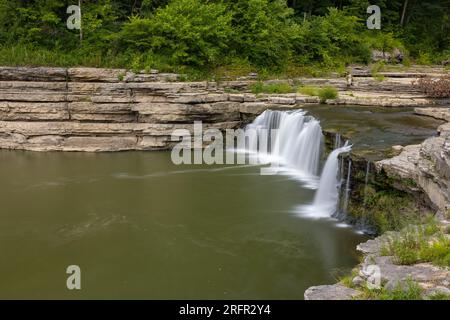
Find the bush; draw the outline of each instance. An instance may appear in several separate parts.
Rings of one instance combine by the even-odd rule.
[[[285,65],[290,54],[291,42],[292,35],[296,26],[292,19],[294,11],[287,6],[286,1],[282,0],[236,0],[231,2],[230,8],[230,12],[233,12],[232,18],[232,22],[235,33],[233,41],[234,54],[244,59],[247,59],[257,66],[264,67],[280,67]]]
[[[387,290],[383,290],[379,297],[380,300],[422,300],[422,296],[423,290],[417,283],[411,280],[407,280],[407,287],[405,291],[400,284],[393,291],[389,292]]]
[[[363,293],[356,299],[375,300],[422,300],[423,289],[420,286],[420,285],[409,278],[405,283],[407,287],[401,286],[403,285],[399,283],[393,290],[389,291],[385,288],[377,289],[373,289],[363,288]]]
[[[166,7],[158,9],[154,15],[150,18],[133,17],[129,22],[125,24],[119,36],[119,41],[125,46],[134,50],[145,50],[151,55],[167,56],[171,64],[183,64],[200,66],[218,63],[227,52],[229,43],[234,36],[231,24],[232,14],[226,10],[226,6],[220,3],[212,3],[201,0],[173,0]]]
[[[298,88],[298,93],[299,93],[311,96],[318,96],[318,91],[320,90],[316,87],[310,86],[303,86]]]
[[[399,235],[392,238],[389,241],[382,249],[382,255],[390,255],[394,256],[395,262],[402,265],[409,265],[421,262],[431,262],[436,265],[443,266],[450,266],[450,239],[440,232],[440,231],[434,223],[428,225],[416,227],[410,227],[402,231]]]
[[[326,16],[314,18],[306,21],[299,26],[293,40],[293,46],[297,61],[304,64],[316,61],[328,66],[333,66],[340,63],[355,62],[361,62],[365,63],[369,62],[371,55],[370,49],[365,40],[363,23],[359,18],[347,15],[345,12],[332,8]]]
[[[324,87],[318,90],[318,95],[322,103],[326,102],[326,100],[339,98],[338,97],[338,91],[336,88],[327,86],[329,87]]]

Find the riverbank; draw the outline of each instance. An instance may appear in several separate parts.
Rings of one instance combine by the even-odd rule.
[[[136,73],[123,69],[65,68],[28,68],[0,67],[0,148],[39,151],[81,151],[92,152],[138,150],[168,150],[175,144],[169,139],[174,129],[186,129],[193,132],[193,121],[203,121],[205,127],[221,129],[240,128],[266,109],[289,109],[322,103],[334,105],[348,104],[378,106],[432,106],[449,103],[446,99],[429,99],[411,84],[418,79],[427,76],[438,76],[448,72],[443,68],[414,68],[399,72],[386,72],[373,76],[370,70],[355,67],[350,70],[351,77],[305,78],[265,81],[266,84],[289,83],[292,87],[307,86],[332,86],[340,92],[338,98],[321,101],[319,97],[296,93],[274,94],[252,93],[252,87],[257,81],[254,75],[234,81],[198,82],[183,82],[183,75],[160,73],[155,70],[148,73]]]
[[[420,115],[427,116],[447,121],[438,128],[438,136],[427,138],[422,144],[407,146],[395,146],[394,148],[398,155],[375,163],[377,174],[383,175],[389,180],[390,186],[400,191],[414,196],[417,202],[426,202],[430,212],[434,214],[433,226],[427,225],[423,227],[409,227],[399,232],[388,232],[374,239],[360,245],[356,248],[363,256],[361,264],[357,266],[349,277],[337,284],[313,287],[305,291],[305,300],[332,300],[394,298],[410,298],[414,291],[413,299],[433,299],[437,297],[448,300],[450,296],[449,245],[450,207],[449,177],[450,167],[450,143],[449,108],[418,108],[414,111]],[[367,288],[374,279],[374,266],[378,273],[381,287],[374,289]],[[436,266],[431,263],[439,254],[443,257],[440,265]],[[423,249],[433,252],[421,253]]]

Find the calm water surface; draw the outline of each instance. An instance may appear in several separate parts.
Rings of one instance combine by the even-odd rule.
[[[195,299],[199,298],[302,299],[304,290],[309,286],[334,282],[338,273],[351,269],[358,261],[354,246],[366,238],[347,228],[337,228],[334,222],[309,220],[297,217],[293,212],[295,206],[312,201],[313,191],[303,188],[300,182],[284,176],[261,176],[257,167],[174,166],[170,160],[170,153],[139,152],[107,154],[67,153],[39,153],[15,151],[0,151],[0,191],[2,204],[0,211],[0,298],[152,298]],[[82,272],[82,290],[75,292],[66,290],[66,267],[73,264],[80,265]]]
[[[302,299],[305,288],[313,285],[334,283],[338,274],[350,270],[357,262],[356,244],[367,239],[350,228],[339,228],[334,221],[310,220],[296,216],[295,207],[312,202],[314,192],[303,187],[300,182],[285,176],[260,176],[258,167],[174,166],[170,159],[170,153],[138,152],[106,154],[66,153],[39,153],[16,151],[0,151],[0,298],[55,298],[222,299]],[[309,112],[320,119],[326,129],[338,129],[352,139],[356,149],[383,149],[395,144],[417,143],[435,133],[438,122],[430,119],[414,116],[411,110],[347,107],[311,107]],[[82,269],[82,291],[66,290],[66,267],[75,264]]]

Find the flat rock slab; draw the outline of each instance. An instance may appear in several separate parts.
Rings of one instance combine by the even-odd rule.
[[[450,281],[450,271],[434,266],[429,263],[423,263],[412,265],[398,265],[394,263],[393,258],[389,256],[378,257],[368,256],[362,267],[369,265],[377,265],[380,269],[380,274],[383,281],[406,281],[409,279],[416,282],[421,283],[423,287],[431,287],[437,285],[444,285]]]
[[[360,292],[356,290],[349,288],[339,284],[333,285],[326,285],[311,287],[306,290],[304,294],[305,300],[351,300],[360,294]]]

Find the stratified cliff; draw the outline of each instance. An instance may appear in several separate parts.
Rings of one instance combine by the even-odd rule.
[[[0,67],[0,148],[40,151],[92,151],[154,150],[169,149],[174,145],[170,138],[174,129],[187,129],[192,131],[194,121],[202,121],[205,128],[217,128],[222,130],[241,127],[250,120],[267,109],[299,108],[307,103],[319,103],[319,98],[297,94],[257,95],[251,94],[249,88],[254,80],[207,82],[183,82],[181,75],[159,73],[155,70],[148,73],[134,73],[124,69],[64,68],[26,68]],[[330,104],[352,104],[390,106],[406,106],[435,105],[438,101],[426,98],[412,87],[411,82],[418,78],[444,71],[440,69],[417,70],[407,73],[384,73],[385,81],[379,82],[365,69],[355,69],[350,71],[353,77],[309,78],[286,80],[294,87],[304,85],[323,86],[330,85],[339,89],[340,95],[338,99],[325,101]]]

